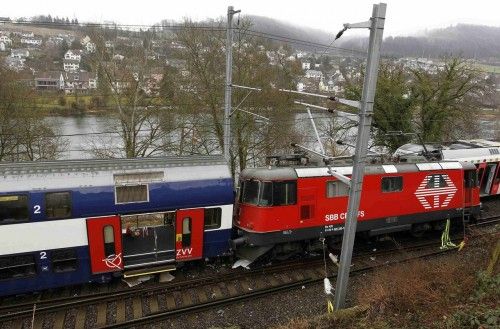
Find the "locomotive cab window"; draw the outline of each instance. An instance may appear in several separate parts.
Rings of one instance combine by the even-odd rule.
[[[292,205],[296,204],[297,194],[297,185],[296,181],[266,181],[262,182],[253,180],[247,180],[242,185],[242,192],[241,202],[243,203],[267,207],[268,206],[279,206]]]
[[[2,195],[0,198],[0,224],[8,222],[24,221],[29,219],[28,212],[28,199],[27,195]]]
[[[383,177],[381,181],[381,186],[382,192],[386,193],[387,192],[399,192],[403,190],[403,177],[401,176],[397,176],[395,177]]]
[[[216,229],[221,227],[221,219],[222,209],[218,207],[219,208],[213,208],[205,209],[204,212],[204,229],[207,230]]]
[[[259,196],[259,194],[260,182],[255,180],[248,180],[243,183],[242,201],[244,203],[256,205],[258,204]]]
[[[45,209],[46,215],[48,219],[57,219],[66,218],[71,216],[71,201],[70,192],[52,192],[45,194]]]
[[[273,205],[276,206],[288,205],[292,205],[296,204],[296,181],[284,181],[282,182],[273,182]]]

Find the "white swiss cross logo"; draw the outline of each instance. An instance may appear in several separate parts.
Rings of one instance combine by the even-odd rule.
[[[456,193],[457,189],[455,185],[451,180],[447,174],[433,174],[425,177],[415,192],[415,195],[421,204],[425,209],[440,208],[448,206],[453,197]]]

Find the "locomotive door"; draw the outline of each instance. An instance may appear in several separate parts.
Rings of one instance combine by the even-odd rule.
[[[120,216],[108,216],[106,217],[88,218],[86,222],[91,266],[92,274],[117,271],[119,271],[123,269]]]
[[[176,260],[182,261],[187,260],[201,259],[203,252],[204,217],[204,209],[186,209],[176,211]]]
[[[473,205],[473,190],[478,186],[477,183],[478,179],[477,176],[477,172],[474,168],[474,170],[468,170],[464,171],[464,205],[465,207],[469,207]]]

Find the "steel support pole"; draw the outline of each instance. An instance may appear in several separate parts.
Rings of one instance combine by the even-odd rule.
[[[231,110],[232,82],[232,55],[233,33],[232,21],[235,12],[233,6],[229,6],[227,13],[227,29],[226,52],[226,74],[225,97],[224,117],[223,136],[223,150],[226,160],[230,161],[231,132],[231,122],[230,118]]]
[[[357,220],[362,188],[363,178],[367,155],[368,144],[373,113],[373,108],[378,72],[381,45],[383,37],[383,32],[385,20],[386,7],[385,3],[373,4],[371,22],[367,64],[362,94],[360,116],[353,167],[353,172],[351,180],[351,187],[349,193],[348,208],[342,243],[340,262],[336,285],[334,309],[338,310],[344,308],[352,256],[357,224]]]

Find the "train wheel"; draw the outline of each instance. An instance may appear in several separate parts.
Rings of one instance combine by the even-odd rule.
[[[430,230],[432,226],[427,223],[423,223],[425,224],[413,224],[411,228],[410,233],[413,237],[418,238],[420,238],[424,236],[426,232]]]

